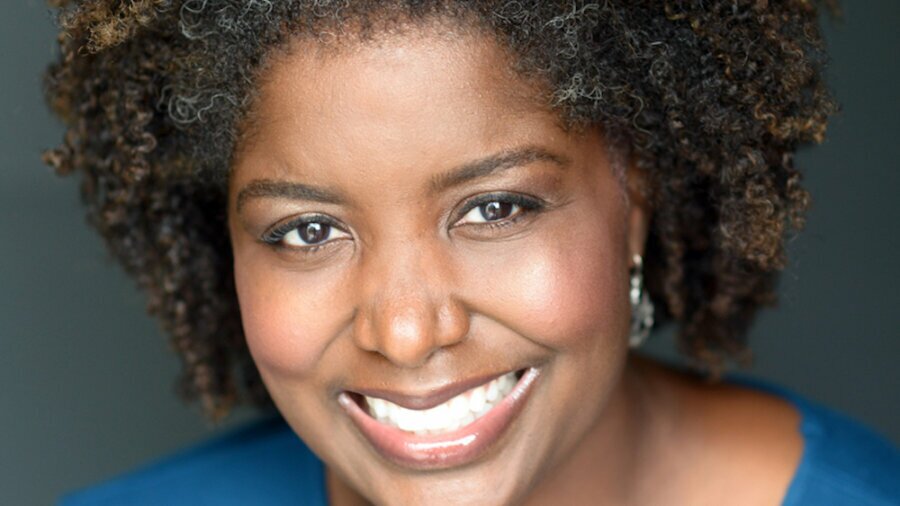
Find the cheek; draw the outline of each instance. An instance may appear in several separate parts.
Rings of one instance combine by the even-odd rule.
[[[312,374],[326,348],[340,329],[340,308],[333,303],[337,300],[344,300],[336,293],[337,285],[332,281],[318,279],[320,274],[299,273],[272,269],[236,255],[235,268],[235,279],[243,325],[248,347],[259,369],[265,373],[303,377]],[[315,291],[305,287],[316,287]]]
[[[533,243],[525,245],[484,272],[482,279],[489,279],[493,288],[493,309],[498,317],[523,335],[552,349],[569,350],[588,348],[612,339],[623,339],[628,325],[627,280],[621,247],[623,235],[621,228],[601,224],[593,227],[564,228],[561,233],[544,235]],[[606,339],[598,341],[598,336]]]

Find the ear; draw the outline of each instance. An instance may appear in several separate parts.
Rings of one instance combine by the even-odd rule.
[[[649,205],[646,182],[646,174],[632,162],[625,173],[628,210],[627,208],[627,235],[628,261],[631,266],[634,255],[644,256],[645,247],[649,228],[649,223],[652,212]]]

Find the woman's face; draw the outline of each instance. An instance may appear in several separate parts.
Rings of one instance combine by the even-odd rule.
[[[374,502],[400,504],[485,504],[519,500],[571,457],[611,413],[624,366],[629,317],[627,272],[631,255],[642,250],[645,220],[639,207],[630,203],[598,131],[569,132],[537,98],[537,89],[512,73],[506,56],[487,37],[430,35],[422,29],[369,42],[325,49],[303,41],[273,60],[263,76],[252,129],[244,140],[231,177],[229,213],[237,289],[247,343],[268,390],[286,420],[340,480]]]

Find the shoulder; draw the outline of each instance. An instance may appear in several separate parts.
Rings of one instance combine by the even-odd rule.
[[[149,466],[99,485],[70,495],[62,499],[61,506],[148,505],[200,505],[259,504],[260,493],[264,492],[267,505],[292,504],[325,504],[322,464],[281,419],[270,419],[258,422],[169,457]]]
[[[889,441],[853,419],[804,398],[783,388],[753,380],[737,379],[712,388],[715,407],[708,408],[720,422],[725,422],[734,429],[722,431],[733,444],[727,446],[748,463],[755,463],[763,468],[780,469],[781,476],[790,478],[780,492],[783,506],[827,506],[851,504],[861,506],[900,506],[900,451]],[[792,440],[800,443],[792,451]]]
[[[782,388],[754,380],[740,379],[711,383],[669,370],[662,373],[680,413],[678,419],[680,460],[693,462],[688,473],[695,473],[696,492],[704,497],[728,498],[730,504],[780,504],[791,506],[851,504],[865,506],[900,505],[900,453],[890,442],[849,418],[805,399]]]
[[[778,504],[788,489],[797,467],[802,459],[804,442],[799,429],[802,415],[786,400],[760,391],[723,382],[713,383],[686,375],[677,374],[668,378],[677,408],[675,425],[678,429],[677,453],[681,462],[692,462],[686,471],[688,486],[685,504],[703,503],[738,504]]]
[[[852,419],[792,394],[786,394],[797,406],[803,417],[800,429],[804,437],[805,444],[804,455],[784,503],[786,506],[848,504],[864,506],[877,506],[900,505],[900,451],[887,440]]]

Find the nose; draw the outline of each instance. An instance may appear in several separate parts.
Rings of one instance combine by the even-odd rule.
[[[399,367],[414,368],[422,365],[438,350],[458,343],[464,340],[469,331],[469,317],[464,305],[453,295],[452,276],[447,263],[437,253],[408,243],[405,247],[385,251],[362,264],[360,302],[353,325],[354,340],[359,348],[380,354]]]

